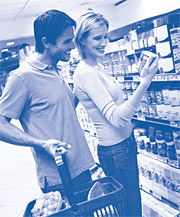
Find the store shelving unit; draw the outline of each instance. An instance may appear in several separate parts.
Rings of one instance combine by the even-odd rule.
[[[149,204],[143,201],[143,211],[145,216],[179,216],[180,212],[180,163],[179,146],[174,146],[177,142],[179,145],[179,140],[175,140],[180,136],[180,60],[179,52],[180,48],[180,22],[179,24],[180,11],[178,10],[172,12],[135,23],[114,31],[110,35],[113,42],[108,46],[107,53],[104,59],[105,70],[118,80],[123,86],[124,100],[128,99],[136,89],[141,79],[140,75],[137,73],[136,68],[141,51],[146,50],[156,53],[160,57],[159,64],[159,70],[153,79],[152,84],[143,98],[140,106],[132,119],[135,127],[134,131],[136,132],[135,136],[138,148],[138,159],[140,175],[140,186],[147,198],[153,197],[157,202]],[[148,131],[149,127],[153,127],[155,131],[160,131],[163,137],[160,141],[158,135],[154,134],[154,143],[156,143],[156,153],[154,150],[153,142],[149,140],[150,136]],[[163,136],[169,131],[175,137],[168,143]],[[164,203],[169,206],[165,212]],[[174,160],[170,159],[173,152]],[[177,159],[175,156],[175,147],[177,148],[176,153]],[[154,212],[154,208],[157,208],[156,213]],[[161,202],[158,206],[157,201]],[[147,215],[147,207],[149,211]],[[122,35],[124,31],[126,34]]]
[[[13,45],[7,45],[7,41],[1,41],[0,44],[0,97],[1,95],[5,85],[7,76],[8,76],[9,72],[18,68],[20,64],[21,63],[25,61],[26,57],[28,57],[31,51],[35,50],[34,49],[33,43],[34,43],[33,37],[26,37],[28,38],[23,38],[15,39]],[[32,43],[32,45],[25,43],[26,41]]]
[[[19,59],[18,55],[14,54],[9,56],[8,56],[4,58],[0,58],[0,96],[1,96],[6,80],[7,77],[10,71],[16,69],[18,66],[19,68]]]

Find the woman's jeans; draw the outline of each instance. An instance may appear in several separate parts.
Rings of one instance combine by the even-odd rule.
[[[99,160],[103,170],[107,176],[112,176],[122,184],[125,190],[126,194],[125,207],[127,216],[132,216],[134,217],[139,216],[137,217],[142,216],[141,205],[141,201],[139,185],[139,176],[137,162],[137,147],[133,136],[132,134],[129,138],[119,143],[112,146],[104,146],[98,145],[98,154]]]
[[[73,179],[72,178],[72,182],[73,186],[77,186],[83,184],[87,182],[92,181],[90,172],[91,171],[87,170],[86,171],[82,173],[78,176]],[[47,180],[45,180],[45,186],[46,187],[42,188],[41,189],[43,193],[47,193],[51,191],[62,191],[64,189],[62,184],[57,185],[53,186],[49,186],[47,182]]]

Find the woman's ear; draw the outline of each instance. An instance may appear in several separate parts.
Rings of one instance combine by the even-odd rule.
[[[85,45],[85,41],[84,38],[80,38],[82,39],[80,40],[82,45],[84,46]]]

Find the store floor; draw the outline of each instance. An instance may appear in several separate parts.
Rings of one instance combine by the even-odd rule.
[[[30,148],[24,147],[14,146],[0,141],[0,217],[22,217],[26,206],[29,202],[36,198],[41,192],[38,185],[35,171],[35,167],[34,160],[32,156]],[[14,122],[18,127],[18,122]]]

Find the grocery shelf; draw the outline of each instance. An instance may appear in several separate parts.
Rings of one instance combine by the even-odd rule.
[[[155,118],[149,117],[138,118],[137,115],[134,115],[132,119],[134,121],[144,122],[145,124],[145,122],[155,124],[162,125],[167,127],[171,127],[176,129],[180,129],[180,126],[178,125],[174,122],[172,122],[168,120]]]
[[[156,74],[153,79],[152,81],[154,82],[173,81],[180,81],[180,74],[172,73],[167,73],[165,74]],[[118,80],[122,82],[125,81],[127,81],[140,82],[141,78],[138,73],[132,73],[130,74],[125,75],[117,74],[113,76],[117,78],[117,80]]]
[[[180,210],[180,194],[177,192],[171,191],[173,190],[168,189],[160,184],[153,181],[141,175],[140,174],[140,179],[141,185],[140,183],[141,188],[147,192],[152,194],[155,197],[159,199],[164,202],[168,203],[169,204],[178,210]]]
[[[162,202],[160,199],[156,198],[150,193],[148,193],[142,189],[141,189],[142,207],[143,212],[143,216],[150,216],[155,217],[153,216],[164,217],[175,217],[179,216],[180,212],[176,209],[166,203]]]
[[[178,210],[180,210],[180,197],[179,186],[180,168],[176,168],[164,163],[145,155],[141,154],[139,155],[138,156],[138,162],[140,174],[140,187],[145,191],[164,202],[169,204]]]

